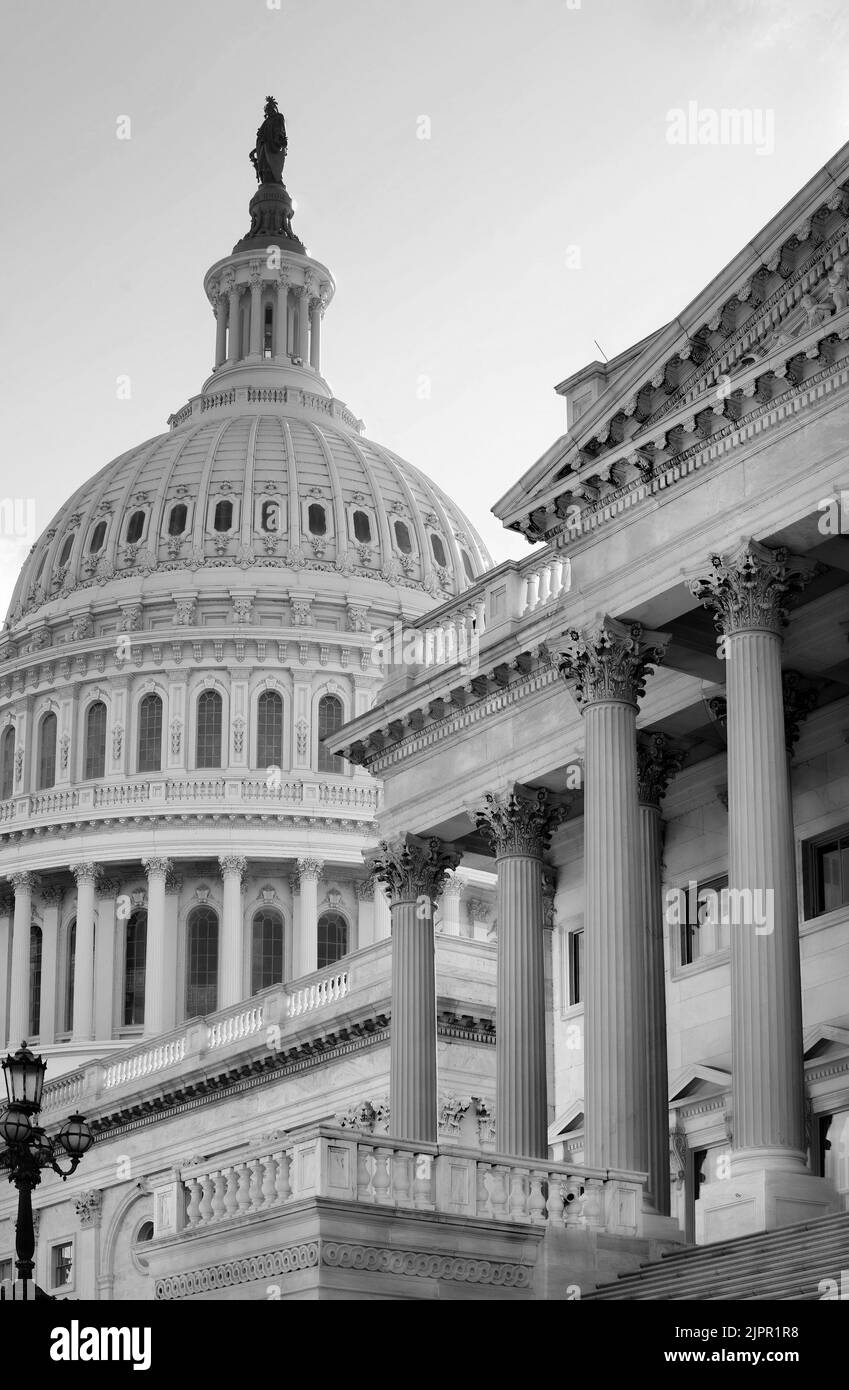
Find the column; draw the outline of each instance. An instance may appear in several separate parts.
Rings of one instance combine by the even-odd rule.
[[[177,999],[176,992],[179,920],[179,897],[183,884],[182,878],[174,874],[173,867],[166,870],[165,891],[164,974],[165,986],[162,996],[162,1032],[168,1032],[176,1026],[176,1011]]]
[[[100,872],[100,865],[88,862],[80,862],[69,866],[77,884],[76,932],[75,936],[72,1034],[72,1041],[87,1041],[93,1038],[94,933],[95,929],[95,885]]]
[[[166,968],[166,880],[171,863],[167,858],[158,856],[142,859],[142,865],[147,875],[147,920],[145,972],[144,1036],[152,1037],[165,1031],[165,1000],[167,992],[173,994],[173,976],[169,978]]]
[[[374,940],[374,908],[375,884],[371,877],[356,883],[356,893],[358,902],[357,949],[361,949],[372,944]]]
[[[29,871],[11,875],[10,880],[14,890],[14,914],[12,932],[11,972],[9,1013],[9,1045],[14,1051],[26,1040],[29,1030],[30,980],[30,937],[32,917],[32,899],[38,885],[38,877]]]
[[[497,899],[498,928],[496,1034],[496,1148],[503,1154],[541,1158],[548,1157],[548,1112],[546,1075],[543,859],[552,831],[565,817],[565,807],[548,805],[548,793],[516,784],[505,795],[486,794],[484,808],[476,813],[477,828],[495,854],[498,874]]]
[[[57,1006],[58,972],[58,948],[59,918],[63,897],[63,889],[53,884],[49,884],[42,889],[41,897],[44,904],[42,918],[42,951],[39,1026],[39,1046],[50,1046],[55,1040],[55,1030]]]
[[[642,885],[636,761],[636,714],[650,664],[661,659],[668,637],[605,616],[583,633],[571,633],[560,671],[572,685],[583,716],[585,737],[585,788],[584,811],[586,997],[585,1001],[585,1160],[586,1166],[640,1172],[648,1171],[648,1059],[644,977],[646,962],[645,935],[642,929]]]
[[[113,1035],[115,978],[117,937],[119,926],[116,910],[116,901],[120,886],[116,879],[100,879],[97,885],[98,901],[98,916],[95,941],[94,1019],[94,1037],[99,1040],[110,1040]],[[121,929],[126,924],[122,920]]]
[[[229,338],[228,362],[233,363],[239,360],[240,355],[240,300],[241,288],[233,283],[230,288],[228,294],[228,316]]]
[[[258,266],[256,268],[252,262],[251,268],[250,287],[251,300],[250,305],[250,355],[255,358],[260,357],[262,352],[262,330],[261,307],[262,281]]]
[[[242,922],[241,889],[242,880],[247,868],[247,859],[238,855],[220,856],[219,863],[223,881],[223,910],[222,937],[220,949],[220,972],[219,1009],[228,1008],[241,1000],[243,992],[242,985]]]
[[[288,358],[288,297],[289,285],[288,278],[282,274],[276,283],[277,298],[274,331],[274,357],[279,360]]]
[[[214,310],[216,321],[215,369],[221,367],[226,359],[227,302],[225,295],[218,295],[215,302]]]
[[[297,866],[300,889],[300,910],[296,943],[296,974],[302,975],[314,972],[317,968],[317,934],[318,916],[317,899],[318,883],[324,868],[323,861],[310,857],[300,857],[297,862]]]
[[[390,1046],[390,1110],[393,1137],[436,1143],[438,1134],[437,1111],[436,998],[433,909],[446,870],[454,869],[462,855],[436,838],[423,839],[409,834],[393,842],[381,842],[380,853],[374,862],[375,876],[389,888],[392,925],[392,978]]]
[[[682,757],[670,751],[664,734],[655,733],[638,738],[637,744],[642,896],[642,922],[646,949],[645,992],[648,1062],[647,1108],[648,1120],[648,1198],[659,1215],[670,1215],[668,1058],[666,1018],[666,985],[664,943],[664,916],[662,896],[662,852],[663,832],[660,803],[672,778],[682,765]]]
[[[310,294],[309,287],[305,286],[299,292],[298,337],[297,355],[303,363],[307,363],[308,355],[309,302]]]
[[[814,565],[748,539],[726,556],[712,556],[710,575],[689,580],[691,591],[710,609],[725,640],[727,714],[729,846],[729,910],[731,941],[731,1030],[733,1110],[730,1181],[712,1188],[700,1214],[704,1239],[722,1239],[735,1219],[742,1235],[825,1213],[832,1200],[826,1184],[806,1169],[801,989],[794,832],[785,737],[781,663],[782,629],[787,620],[787,596],[810,580]],[[713,1210],[713,1196],[727,1204]]]
[[[441,925],[443,934],[456,937],[461,936],[460,906],[463,887],[463,883],[455,871],[445,873],[442,895]]]
[[[13,895],[3,886],[0,890],[0,1045],[9,1042],[9,1005],[13,907]]]
[[[324,310],[324,305],[320,298],[313,298],[310,302],[310,365],[316,372],[320,372],[321,348],[321,326]]]
[[[391,911],[388,897],[385,889],[379,881],[375,881],[374,910],[374,941],[388,939],[391,935]]]

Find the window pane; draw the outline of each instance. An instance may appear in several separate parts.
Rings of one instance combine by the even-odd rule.
[[[4,731],[0,745],[0,799],[9,799],[13,794],[14,786],[15,730],[12,726]]]
[[[197,711],[196,763],[197,768],[221,768],[221,758],[222,700],[216,691],[203,691],[198,700]]]
[[[131,515],[127,529],[126,538],[127,544],[133,544],[139,541],[143,532],[145,517],[144,511],[138,510]]]
[[[317,968],[321,969],[337,963],[348,951],[348,932],[346,920],[338,913],[330,912],[321,915],[318,922]]]
[[[185,504],[179,503],[172,507],[169,518],[168,533],[171,536],[177,536],[182,535],[185,530],[187,515],[187,509]]]
[[[158,695],[150,694],[144,697],[139,707],[138,772],[159,771],[161,767],[162,717],[162,701]]]
[[[139,910],[131,915],[127,923],[126,936],[124,988],[123,1023],[125,1027],[144,1024],[147,911]]]
[[[318,771],[344,772],[344,759],[330,753],[321,740],[325,736],[335,732],[343,725],[343,711],[342,702],[335,696],[323,696],[319,702],[318,719]]]
[[[189,918],[188,933],[186,999],[186,1017],[190,1018],[214,1012],[217,1008],[218,946],[218,917],[212,909],[201,907],[193,910]]]
[[[274,912],[260,911],[254,917],[252,927],[252,974],[251,993],[255,994],[264,989],[283,981],[283,924],[280,915]]]
[[[396,521],[394,525],[396,541],[399,550],[404,554],[411,554],[412,550],[412,546],[408,526],[402,521]]]
[[[325,535],[326,531],[326,520],[324,507],[316,503],[311,503],[308,509],[308,523],[310,532],[314,535],[319,536]]]
[[[819,896],[818,911],[827,912],[835,910],[843,904],[842,874],[841,869],[842,854],[840,841],[835,841],[819,848],[817,852],[817,860]]]
[[[571,932],[569,938],[570,1004],[578,1004],[582,1002],[584,934],[583,930]]]
[[[216,504],[214,519],[214,528],[216,532],[222,532],[227,531],[232,528],[233,506],[232,502],[224,500]]]
[[[447,561],[445,549],[441,538],[431,533],[430,540],[433,557],[437,565],[443,567],[447,567]]]
[[[88,710],[86,721],[85,779],[102,778],[105,774],[106,740],[106,730],[107,712],[104,702],[95,702]]]
[[[57,723],[56,716],[51,712],[43,718],[40,729],[39,768],[38,785],[39,789],[45,789],[53,787],[55,778]]]
[[[261,768],[282,766],[283,726],[283,702],[279,693],[267,690],[260,695],[257,708],[257,765]]]
[[[52,1274],[52,1287],[56,1288],[70,1284],[72,1267],[73,1246],[71,1242],[57,1245],[52,1248],[51,1270]]]
[[[89,553],[94,554],[99,552],[103,546],[106,533],[106,521],[100,521],[96,526],[91,536],[89,547]]]
[[[64,541],[59,557],[59,567],[64,566],[69,560],[74,540],[74,533],[71,533]]]
[[[355,539],[360,543],[370,543],[371,539],[371,534],[370,521],[367,514],[358,510],[353,514],[354,530]]]
[[[32,1037],[38,1036],[40,1029],[41,973],[42,961],[42,932],[38,926],[32,924],[30,936],[30,989],[29,1012],[29,1032]]]

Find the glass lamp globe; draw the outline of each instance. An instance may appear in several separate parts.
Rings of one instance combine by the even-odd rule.
[[[78,1158],[87,1152],[94,1142],[94,1136],[86,1120],[80,1114],[74,1114],[65,1121],[58,1134],[58,1141],[69,1156]]]
[[[31,1131],[29,1142],[31,1150],[40,1166],[50,1164],[54,1156],[54,1147],[52,1141],[41,1127],[34,1126]]]
[[[0,1117],[0,1135],[8,1146],[23,1144],[27,1142],[30,1136],[32,1126],[27,1108],[21,1106],[17,1104],[11,1104],[5,1108]]]
[[[23,1107],[30,1111],[37,1111],[41,1106],[46,1063],[42,1057],[36,1057],[28,1048],[25,1042],[15,1054],[10,1053],[2,1063],[7,1093],[10,1104]]]

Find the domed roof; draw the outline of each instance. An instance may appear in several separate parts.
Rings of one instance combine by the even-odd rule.
[[[266,393],[251,390],[227,393],[245,397],[244,402],[212,403],[194,418],[118,457],[82,486],[59,511],[26,560],[9,608],[10,626],[56,598],[124,578],[136,590],[140,573],[185,570],[189,576],[203,565],[244,569],[256,566],[325,569],[427,591],[437,599],[459,593],[492,562],[468,518],[432,481],[391,451],[358,435],[353,419],[337,401],[299,401],[306,393],[289,390],[281,409],[252,398]]]

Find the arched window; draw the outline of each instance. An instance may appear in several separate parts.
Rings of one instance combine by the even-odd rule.
[[[356,542],[367,544],[371,542],[371,531],[370,520],[367,514],[362,511],[358,510],[353,513],[354,535]]]
[[[473,567],[468,553],[462,549],[461,554],[465,572],[468,579],[473,582],[475,578]]]
[[[73,1027],[74,979],[75,969],[76,920],[73,919],[67,929],[65,967],[64,1031],[70,1033]]]
[[[42,556],[35,577],[35,584],[37,585],[41,580],[44,570],[48,555],[48,551],[46,548],[42,554]]]
[[[156,694],[146,694],[140,702],[138,720],[138,772],[161,771],[162,745],[162,699]]]
[[[328,912],[321,915],[318,921],[317,968],[322,969],[338,962],[348,952],[348,927],[345,919],[339,912]]]
[[[186,979],[186,1017],[191,1018],[216,1011],[218,994],[218,918],[214,910],[204,905],[193,909],[189,915],[188,926]]]
[[[279,913],[267,910],[257,910],[252,923],[251,993],[255,994],[283,981],[283,922]]]
[[[318,709],[318,770],[329,772],[344,772],[344,760],[330,752],[322,741],[324,737],[336,732],[343,724],[343,708],[341,700],[333,695],[326,695],[320,699]]]
[[[412,553],[412,544],[408,527],[404,521],[396,520],[394,523],[395,537],[397,546],[401,553],[408,555]]]
[[[154,1224],[152,1220],[147,1220],[142,1222],[135,1237],[135,1244],[145,1243],[152,1240],[154,1236]]]
[[[434,560],[439,567],[447,567],[447,559],[445,549],[441,538],[431,532],[430,537],[431,548]]]
[[[85,762],[85,780],[105,777],[107,709],[103,701],[97,701],[89,707],[86,717]]]
[[[127,544],[135,544],[141,539],[144,527],[145,519],[145,512],[142,510],[136,510],[130,515],[126,533],[126,540]]]
[[[122,1025],[129,1026],[144,1024],[147,915],[146,909],[137,909],[128,919],[126,927]]]
[[[171,509],[168,522],[168,536],[180,536],[185,532],[187,520],[187,506],[183,503],[177,503]]]
[[[16,736],[14,726],[9,726],[4,730],[0,744],[0,800],[5,800],[13,796],[14,784],[14,769]]]
[[[326,516],[325,509],[321,504],[313,502],[308,506],[308,524],[310,533],[316,536],[324,536],[326,533]]]
[[[277,533],[280,529],[280,504],[274,499],[263,501],[261,509],[261,528],[264,532]]]
[[[89,554],[96,554],[103,548],[107,527],[106,521],[101,520],[96,525],[91,535],[88,550]]]
[[[263,323],[263,357],[267,359],[272,356],[273,321],[272,310],[272,306],[269,302],[265,307]]]
[[[75,537],[75,533],[71,532],[65,539],[61,549],[58,562],[60,568],[64,567],[67,563],[70,557]]]
[[[221,768],[222,703],[221,697],[215,690],[204,690],[197,700],[196,763],[196,768]]]
[[[36,924],[32,924],[30,934],[30,982],[29,1015],[28,1024],[30,1037],[38,1037],[40,1030],[41,982],[42,960],[42,931]]]
[[[57,727],[57,719],[55,713],[49,711],[42,719],[39,732],[38,767],[38,789],[45,789],[52,788],[55,783]]]
[[[214,515],[214,530],[217,532],[226,532],[232,528],[233,520],[233,505],[231,501],[227,500],[221,500],[216,505]]]
[[[259,697],[257,707],[257,764],[258,768],[278,767],[282,766],[283,754],[283,703],[281,695],[275,691],[263,691]]]

